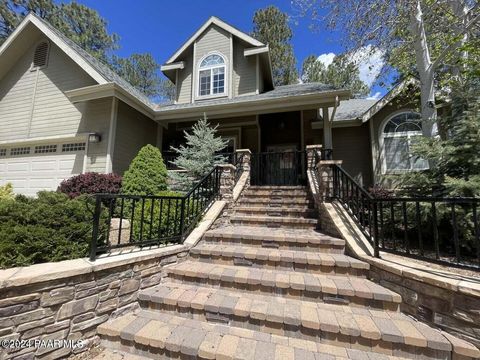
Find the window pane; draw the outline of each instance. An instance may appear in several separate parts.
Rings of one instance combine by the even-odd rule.
[[[396,132],[420,132],[422,131],[420,123],[418,122],[406,121],[408,122],[404,122],[397,127]]]
[[[212,70],[213,74],[213,93],[215,94],[224,93],[224,76],[225,70],[224,66],[219,68],[215,68]]]
[[[224,64],[224,61],[222,57],[218,55],[210,55],[203,60],[200,66],[201,67],[211,66]]]
[[[200,94],[201,96],[210,94],[210,90],[211,74],[210,70],[202,70],[204,71],[200,71],[200,84],[199,82],[200,90]]]
[[[384,140],[385,153],[386,163],[386,170],[408,170],[410,167],[408,141],[407,137],[386,137]]]

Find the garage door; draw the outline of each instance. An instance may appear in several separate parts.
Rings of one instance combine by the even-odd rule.
[[[86,143],[82,142],[68,142],[0,147],[0,186],[9,182],[13,185],[15,193],[33,196],[40,190],[56,190],[61,181],[74,175],[82,173]]]

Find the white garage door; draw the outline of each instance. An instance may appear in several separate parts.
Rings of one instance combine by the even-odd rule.
[[[33,196],[40,190],[56,190],[61,181],[74,175],[82,173],[85,148],[85,142],[76,142],[68,142],[12,146],[6,147],[0,147],[0,186],[8,183],[12,183],[15,193]]]

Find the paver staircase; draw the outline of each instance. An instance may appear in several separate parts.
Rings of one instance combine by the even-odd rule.
[[[305,187],[250,187],[237,202],[230,226],[208,231],[201,242],[194,248],[186,261],[166,268],[168,275],[160,285],[139,293],[141,311],[107,322],[99,327],[98,331],[105,346],[130,353],[153,358],[260,359],[328,359],[343,358],[358,359],[419,358],[448,359],[470,354],[472,349],[467,343],[444,334],[410,318],[399,311],[400,296],[368,280],[369,265],[344,254],[344,241],[316,231],[316,213]]]

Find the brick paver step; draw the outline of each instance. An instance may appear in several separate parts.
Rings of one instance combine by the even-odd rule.
[[[214,263],[233,264],[274,269],[294,269],[301,272],[337,274],[345,274],[363,276],[369,268],[369,264],[346,255],[342,254],[333,254],[309,251],[291,250],[281,250],[273,248],[263,248],[240,245],[229,245],[206,243],[201,243],[190,250],[192,258],[197,258]]]
[[[192,261],[186,261],[171,266],[166,269],[170,279],[203,285],[207,284],[218,287],[233,288],[243,291],[261,292],[265,294],[270,294],[313,301],[319,301],[360,306],[372,308],[396,310],[401,300],[401,296],[368,280],[355,277],[322,275],[289,271],[269,270],[262,268],[253,268],[240,266],[212,264]]]
[[[265,196],[257,196],[255,197],[242,197],[237,201],[237,205],[247,205],[254,204],[260,206],[266,205],[273,208],[283,205],[292,206],[309,206],[313,208],[313,201],[307,198],[302,197],[302,198],[275,197]]]
[[[249,190],[242,192],[242,197],[269,197],[274,198],[278,197],[283,198],[295,198],[304,199],[309,197],[309,194],[304,190]]]
[[[283,206],[275,208],[263,206],[238,206],[234,208],[237,215],[243,214],[250,215],[277,216],[291,216],[307,218],[315,218],[317,214],[316,210],[303,206],[304,207]]]
[[[267,190],[300,190],[307,191],[307,187],[305,186],[254,186],[256,185],[248,187],[248,190],[252,191],[253,190],[258,190],[262,191]]]
[[[253,225],[270,227],[305,228],[315,228],[318,223],[317,219],[286,216],[274,217],[276,216],[245,215],[239,215],[237,214],[230,217],[230,222],[233,224],[238,224]]]
[[[241,327],[273,334],[277,334],[316,341],[320,343],[334,343],[348,348],[354,344],[361,344],[365,350],[374,351],[381,349],[389,349],[393,354],[400,353],[422,354],[422,352],[435,352],[434,358],[447,358],[454,347],[442,333],[399,312],[369,309],[270,296],[239,291],[235,291],[178,283],[166,283],[141,292],[138,297],[145,309],[153,309],[188,318],[194,315],[196,319],[220,321],[227,325]],[[133,330],[138,331],[136,324]]]
[[[98,327],[98,332],[103,343],[107,343],[112,349],[123,350],[126,346],[130,346],[129,350],[153,359],[164,358],[182,358],[260,360],[287,359],[311,360],[322,359],[329,360],[342,359],[399,360],[403,358],[351,348],[344,348],[312,341],[278,335],[273,335],[248,329],[217,324],[179,317],[170,314],[166,314],[149,311],[142,311],[134,316],[127,315],[110,321]]]
[[[310,250],[318,252],[337,253],[343,253],[345,244],[344,239],[338,239],[314,230],[306,229],[270,228],[255,226],[236,225],[234,226],[227,226],[207,231],[204,236],[204,240],[217,243],[238,244],[248,244],[249,246],[272,247],[283,249],[288,248],[295,249]]]

